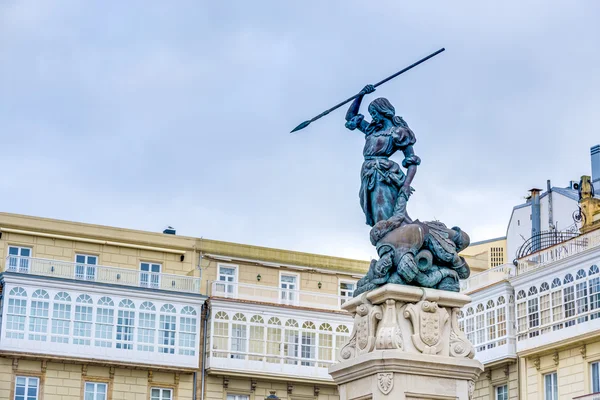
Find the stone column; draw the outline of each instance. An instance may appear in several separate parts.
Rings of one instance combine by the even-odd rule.
[[[475,380],[483,370],[482,364],[473,358],[475,350],[458,326],[457,315],[460,309],[471,301],[468,296],[454,292],[392,284],[387,285],[363,294],[344,304],[343,308],[354,316],[354,326],[349,342],[342,348],[338,357],[339,363],[330,367],[329,372],[339,387],[340,400],[451,400],[467,400],[472,398]]]

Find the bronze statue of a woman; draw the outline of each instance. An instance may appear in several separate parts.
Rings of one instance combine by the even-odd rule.
[[[368,110],[372,118],[372,122],[366,122],[363,115],[358,113],[364,95],[376,91],[372,85],[367,85],[359,94],[350,107],[346,115],[346,127],[351,130],[357,129],[365,134],[365,144],[363,152],[364,160],[361,173],[360,203],[366,217],[366,223],[373,227],[379,222],[386,221],[394,217],[401,226],[412,222],[406,211],[406,204],[413,190],[410,186],[421,160],[414,153],[413,145],[416,141],[415,135],[402,118],[395,115],[395,109],[386,98],[378,98],[370,103]],[[407,171],[406,176],[398,164],[388,157],[401,150],[404,154],[402,165]]]

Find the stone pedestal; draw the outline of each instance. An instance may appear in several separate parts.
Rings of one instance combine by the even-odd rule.
[[[340,400],[410,400],[451,399],[467,400],[472,397],[475,381],[483,369],[482,363],[473,359],[474,348],[458,326],[457,315],[461,307],[470,302],[470,297],[459,293],[392,284],[387,285],[364,294],[344,304],[343,308],[354,315],[354,327],[349,342],[342,348],[338,357],[339,363],[330,367],[329,372],[339,387]]]

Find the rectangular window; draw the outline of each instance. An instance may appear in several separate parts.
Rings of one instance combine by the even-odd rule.
[[[107,383],[85,382],[84,400],[107,400]]]
[[[75,278],[78,279],[93,281],[96,279],[97,256],[80,254],[77,254],[76,257]]]
[[[576,296],[577,314],[579,315],[587,313],[588,309],[588,302],[587,283],[584,281],[576,284]],[[578,318],[577,321],[579,323],[585,322],[588,320],[588,316],[587,315]]]
[[[600,392],[600,362],[595,362],[591,364],[591,385],[592,393],[596,393]]]
[[[124,310],[118,310],[117,327],[116,341],[117,340],[116,348],[121,349],[131,350],[133,347],[133,339],[134,329],[135,313],[134,311]]]
[[[562,291],[561,289],[551,292],[552,306],[552,321],[554,322],[553,326],[553,330],[558,330],[562,328],[562,323],[555,323],[563,320],[563,308]]]
[[[575,298],[574,287],[570,286],[563,289],[564,297],[564,303],[565,319],[570,319],[565,322],[565,326],[567,327],[575,325],[576,321],[573,317],[574,317],[576,313],[575,308]]]
[[[249,400],[249,396],[247,395],[240,395],[228,394],[226,400]]]
[[[498,338],[504,338],[507,334],[506,311],[506,306],[502,306],[497,309]],[[502,339],[498,341],[498,345],[502,345],[506,344],[506,339]]]
[[[238,323],[232,323],[231,340],[231,358],[236,359],[245,359],[246,353],[247,334],[246,325]]]
[[[114,324],[114,310],[107,308],[102,308],[98,307],[96,311],[95,342],[95,346],[108,348],[112,347],[113,332]]]
[[[184,355],[195,355],[196,326],[197,320],[195,317],[180,317],[179,349],[179,354]]]
[[[527,303],[525,302],[521,302],[517,304],[517,323],[518,333],[522,334],[526,332],[527,330]],[[520,339],[525,336],[523,335],[519,335],[519,339]]]
[[[219,265],[218,282],[215,287],[217,292],[222,295],[234,295],[237,291],[237,267],[233,266],[229,266]]]
[[[546,292],[546,293],[540,296],[540,309],[541,325],[547,328],[551,322],[550,298],[550,294]]]
[[[469,341],[473,344],[475,340],[474,329],[474,318],[473,316],[469,316],[466,320],[466,328],[465,332]]]
[[[490,341],[495,340],[497,336],[497,331],[498,327],[496,323],[496,313],[494,309],[486,310],[486,322],[488,334],[487,340]],[[492,348],[496,346],[496,343],[488,343],[487,348]]]
[[[282,303],[287,304],[295,304],[298,298],[297,294],[298,288],[297,282],[298,276],[294,274],[281,274],[280,277],[281,299]]]
[[[600,318],[600,277],[596,277],[589,280],[590,307],[590,311],[596,311],[591,314],[590,318],[593,319]]]
[[[26,317],[27,299],[9,298],[8,302],[6,332],[6,337],[16,339],[24,339],[25,323]]]
[[[284,352],[286,357],[285,362],[287,364],[297,365],[297,360],[299,351],[299,334],[298,330],[291,328],[287,328],[285,331],[285,337]]]
[[[160,315],[159,334],[159,347],[158,349],[160,353],[174,354],[175,341],[176,321],[176,315]]]
[[[171,400],[173,397],[172,389],[162,388],[151,388],[151,393],[150,400]]]
[[[558,400],[558,394],[557,373],[555,372],[544,375],[544,400]]]
[[[26,247],[8,246],[9,255],[8,266],[8,271],[15,272],[28,273],[30,265],[30,258],[32,253],[32,249]]]
[[[497,386],[495,389],[496,396],[496,400],[508,400],[508,392],[507,385],[503,385],[501,386]]]
[[[315,365],[314,361],[306,361],[309,360],[314,360],[316,353],[316,332],[302,332],[301,341],[301,359],[302,357],[301,365],[306,366],[313,366]]]
[[[39,378],[35,377],[17,376],[15,380],[15,393],[14,400],[38,400],[39,384]]]
[[[538,298],[533,298],[528,300],[528,313],[529,329],[530,329],[529,333],[529,337],[539,336],[539,330],[531,330],[539,326],[539,311]]]
[[[156,321],[156,317],[155,313],[140,312],[139,315],[138,342],[138,351],[144,351],[153,352],[154,350],[155,331]]]
[[[32,300],[29,321],[29,340],[43,341],[47,341],[47,332],[49,312],[49,302],[41,300]]]
[[[340,305],[341,306],[342,305],[347,301],[353,298],[353,294],[356,287],[356,283],[354,282],[344,281],[340,281],[339,285]]]
[[[52,326],[52,332],[51,341],[59,343],[69,343],[70,328],[71,312],[71,305],[69,304],[55,302],[53,305]]]
[[[274,357],[267,357],[267,362],[272,363],[280,363],[281,359],[280,355],[282,342],[281,337],[282,333],[282,329],[276,326],[269,326],[267,329],[267,355],[270,355]]]
[[[74,334],[73,343],[79,345],[90,345],[91,341],[92,319],[92,306],[87,306],[77,305],[75,309],[75,317],[73,333]]]
[[[475,318],[476,330],[476,339],[475,343],[477,344],[481,344],[485,342],[486,340],[486,336],[485,326],[484,315],[482,312],[481,314],[477,314]],[[477,348],[480,352],[481,351],[485,349],[485,346],[481,346]]]
[[[161,264],[155,263],[150,263],[142,262],[140,265],[140,286],[144,287],[155,288],[160,288],[160,280]]]

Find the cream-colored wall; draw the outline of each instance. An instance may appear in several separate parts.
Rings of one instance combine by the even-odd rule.
[[[221,262],[204,258],[202,263],[203,267],[203,281],[202,286],[203,290],[206,288],[207,282],[211,282],[217,279],[218,265],[238,266],[238,282],[242,284],[249,284],[268,287],[279,288],[280,273],[286,273],[299,275],[300,290],[325,294],[335,295],[339,294],[339,288],[338,283],[340,279],[343,280],[356,282],[359,278],[353,278],[351,274],[337,273],[339,274],[327,274],[323,273],[289,269],[283,267],[279,268],[260,266],[248,263]],[[260,281],[256,278],[259,273],[261,277]],[[317,285],[321,282],[321,288]]]
[[[270,394],[270,391],[276,391],[276,395],[281,399],[300,400],[339,400],[339,396],[335,385],[331,385],[315,384],[319,389],[318,397],[314,395],[314,386],[307,383],[294,383],[293,380],[289,380],[293,385],[292,395],[287,393],[287,382],[269,381],[262,379],[256,379],[256,389],[251,392],[251,378],[236,378],[230,376],[227,389],[223,387],[223,378],[215,376],[207,376],[205,391],[205,400],[225,400],[228,394],[248,395],[250,400],[262,400]]]
[[[136,369],[114,368],[114,373],[111,378],[110,367],[74,364],[55,362],[47,362],[45,372],[42,367],[42,361],[19,360],[17,368],[13,370],[13,359],[0,357],[0,399],[10,399],[14,392],[14,376],[35,376],[40,378],[40,393],[39,400],[79,400],[83,398],[83,388],[86,381],[107,383],[108,389],[108,400],[149,400],[150,388],[157,387],[172,388],[174,393],[174,400],[187,400],[193,398],[193,374],[179,374],[179,380],[177,384],[175,373],[157,372],[152,372],[152,381],[149,381],[149,371],[142,369]]]
[[[528,400],[543,400],[544,396],[543,385],[543,375],[556,371],[558,380],[558,392],[560,400],[569,400],[575,397],[592,393],[591,382],[591,370],[590,363],[600,361],[600,340],[586,344],[584,353],[581,344],[558,348],[558,366],[555,362],[555,353],[547,353],[539,357],[539,370],[536,366],[538,356],[534,354],[521,359],[522,369],[521,374],[522,391]]]
[[[495,400],[495,387],[504,385],[508,386],[509,399],[514,400],[519,399],[518,388],[518,369],[516,361],[502,365],[490,368],[486,368],[475,383],[475,390],[473,398],[475,400]],[[508,376],[506,373],[506,369],[508,366]]]
[[[476,243],[468,247],[459,254],[464,257],[475,272],[480,272],[484,269],[488,269],[492,267],[491,247],[502,248],[503,250],[503,255],[504,263],[509,263],[513,261],[507,258],[506,247],[506,238],[482,243]]]

